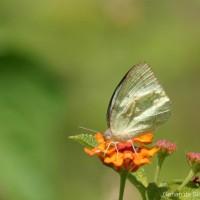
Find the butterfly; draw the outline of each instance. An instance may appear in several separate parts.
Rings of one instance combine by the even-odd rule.
[[[107,121],[108,129],[104,132],[104,137],[106,140],[111,139],[118,142],[124,142],[133,139],[133,138],[146,133],[155,131],[157,128],[168,120],[171,114],[171,102],[169,98],[166,94],[163,88],[159,83],[148,63],[144,61],[140,63],[133,66],[126,74],[120,82],[116,88],[111,98],[107,111]]]

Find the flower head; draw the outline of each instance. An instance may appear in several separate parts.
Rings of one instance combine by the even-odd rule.
[[[177,148],[176,144],[173,143],[165,139],[161,140],[160,140],[155,143],[156,146],[159,147],[160,151],[158,151],[162,154],[169,155],[173,153]]]
[[[103,135],[101,133],[97,133],[95,136],[96,141],[100,144],[92,149],[85,148],[84,151],[90,155],[94,155],[97,154],[104,164],[115,168],[116,170],[121,171],[125,170],[126,171],[132,172],[136,171],[139,167],[145,164],[149,164],[150,162],[149,158],[155,155],[155,153],[160,149],[155,147],[151,148],[146,147],[145,145],[151,143],[153,137],[151,133],[146,134],[135,138],[129,141],[125,142],[118,142],[111,140],[113,139],[105,140]]]
[[[200,153],[189,152],[188,154],[187,152],[187,159],[190,166],[193,170],[195,173],[200,172]]]

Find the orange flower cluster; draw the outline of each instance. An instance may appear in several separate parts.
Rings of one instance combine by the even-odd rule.
[[[105,141],[102,133],[97,133],[95,136],[96,141],[100,144],[92,149],[84,148],[85,152],[92,156],[96,154],[101,159],[103,163],[107,165],[115,168],[115,170],[122,171],[134,172],[135,171],[141,166],[145,164],[150,164],[150,162],[149,158],[155,155],[155,154],[159,149],[160,148],[152,147],[154,148],[149,148],[144,145],[149,144],[150,144],[154,136],[150,133],[136,137],[129,141],[125,142],[117,142],[110,139]]]

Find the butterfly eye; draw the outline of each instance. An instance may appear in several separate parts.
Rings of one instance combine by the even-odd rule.
[[[107,140],[111,139],[112,135],[112,133],[109,127],[105,132],[104,135],[105,140]]]

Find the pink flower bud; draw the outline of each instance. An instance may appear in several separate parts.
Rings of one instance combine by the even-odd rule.
[[[160,148],[160,152],[161,152],[168,155],[172,154],[177,148],[176,144],[173,143],[165,139],[161,140],[160,140],[155,143],[156,146]]]

